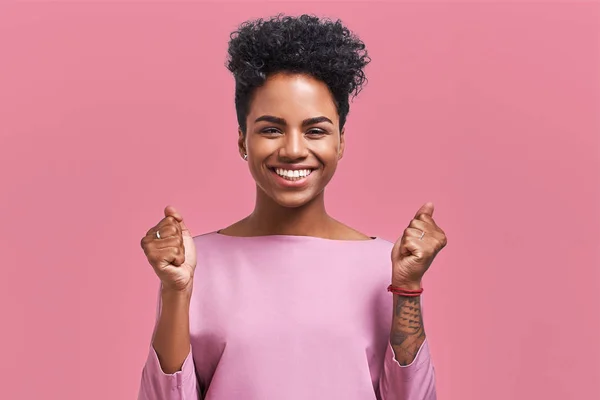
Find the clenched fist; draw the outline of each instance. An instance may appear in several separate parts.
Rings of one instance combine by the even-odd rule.
[[[420,289],[422,277],[429,268],[437,254],[446,246],[447,242],[446,234],[436,223],[433,218],[434,205],[431,201],[422,205],[404,232],[401,238],[396,241],[393,247],[391,256],[392,260],[392,285],[409,289]]]
[[[185,225],[182,217],[173,206],[167,206],[164,210],[165,217],[155,226],[151,228],[141,240],[141,245],[148,260],[162,283],[163,289],[191,293],[194,272],[197,261],[195,245],[191,234]]]

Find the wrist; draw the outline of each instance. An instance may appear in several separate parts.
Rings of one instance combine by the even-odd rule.
[[[162,284],[161,289],[161,297],[163,304],[166,302],[176,303],[185,302],[189,302],[191,298],[192,290],[191,286],[185,289],[175,289],[163,286]]]
[[[395,280],[397,281],[392,281],[392,285],[395,287],[408,290],[419,290],[422,288],[420,279],[419,281],[399,280]]]

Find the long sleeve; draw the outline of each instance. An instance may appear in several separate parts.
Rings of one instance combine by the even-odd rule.
[[[166,374],[162,371],[158,357],[153,347],[151,345],[149,353],[143,369],[140,387],[138,396],[138,400],[201,400],[198,387],[192,355],[191,349],[184,362],[181,370],[171,374]]]
[[[405,366],[400,365],[395,359],[393,350],[389,341],[385,353],[383,367],[379,382],[380,396],[381,400],[437,400],[435,381],[435,370],[430,355],[428,343],[426,338],[412,363]]]

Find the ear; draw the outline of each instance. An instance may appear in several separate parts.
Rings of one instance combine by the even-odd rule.
[[[246,146],[245,141],[245,136],[240,127],[238,127],[238,149],[241,157],[244,158],[244,155],[247,154]]]
[[[340,133],[340,145],[338,153],[338,161],[342,159],[344,153],[345,145],[345,137],[344,132],[345,134],[345,128],[343,128]]]

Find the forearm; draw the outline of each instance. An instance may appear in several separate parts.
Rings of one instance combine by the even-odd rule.
[[[394,352],[395,359],[402,365],[407,365],[414,361],[419,349],[426,338],[421,311],[420,296],[414,297],[408,297],[395,294],[393,296],[393,316],[390,337],[390,343]],[[417,289],[421,285],[415,285]]]
[[[161,293],[161,302],[162,306],[156,330],[152,344],[157,354],[162,370],[167,374],[175,373],[180,370],[190,350],[189,316],[190,300],[191,294],[178,292],[167,291],[163,290]]]

